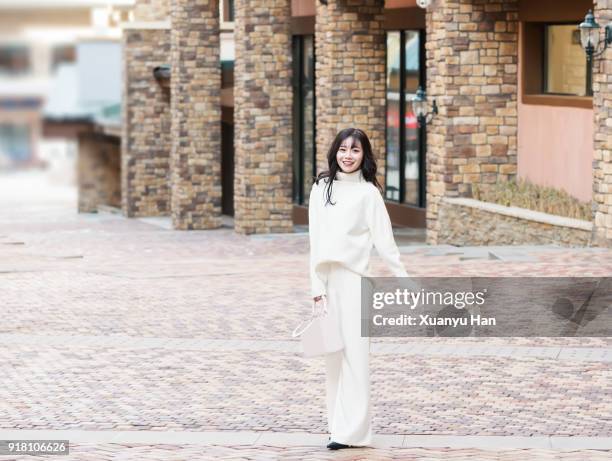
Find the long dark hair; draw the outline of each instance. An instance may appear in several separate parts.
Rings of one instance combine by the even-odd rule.
[[[335,204],[331,202],[331,196],[333,184],[337,172],[342,170],[337,162],[337,153],[344,140],[351,137],[360,141],[363,153],[363,156],[360,168],[365,180],[372,183],[383,193],[382,187],[379,183],[376,177],[377,167],[370,142],[368,137],[364,131],[357,128],[349,127],[338,132],[328,151],[327,156],[328,170],[320,172],[315,179],[317,185],[322,178],[329,178],[327,186],[326,197],[326,203]]]

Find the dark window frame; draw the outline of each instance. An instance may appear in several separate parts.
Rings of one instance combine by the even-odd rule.
[[[317,160],[316,137],[316,50],[314,34],[294,34],[292,38],[293,72],[292,85],[293,99],[292,122],[293,131],[292,140],[293,154],[292,158],[293,164],[292,199],[294,204],[304,205],[306,201],[304,186],[306,175],[304,168],[305,153],[304,146],[306,141],[304,130],[304,105],[303,94],[304,82],[302,70],[304,65],[304,38],[309,37],[312,41],[313,64],[312,73],[313,96],[312,101],[313,106],[312,117],[313,136],[311,140],[312,146],[312,177],[316,176]]]

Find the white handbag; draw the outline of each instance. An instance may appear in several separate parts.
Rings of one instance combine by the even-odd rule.
[[[303,357],[312,357],[321,356],[341,350],[345,347],[342,338],[340,328],[337,317],[334,312],[329,310],[327,304],[327,297],[323,296],[323,309],[319,314],[315,310],[315,302],[313,301],[311,318],[307,321],[305,327],[303,321],[293,330],[292,337],[300,336]]]

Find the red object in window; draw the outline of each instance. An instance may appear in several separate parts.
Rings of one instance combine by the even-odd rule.
[[[418,128],[418,124],[417,117],[411,112],[405,114],[405,124],[406,128],[412,129],[416,129]]]
[[[398,122],[399,117],[396,108],[389,108],[387,114],[387,126],[390,128],[399,129]],[[405,127],[409,130],[414,130],[418,129],[418,123],[417,118],[413,112],[406,112],[405,117]]]

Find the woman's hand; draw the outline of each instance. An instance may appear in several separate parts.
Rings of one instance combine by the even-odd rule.
[[[321,295],[320,295],[313,298],[314,308],[314,309],[317,314],[322,312],[326,304],[327,299],[325,294]]]

